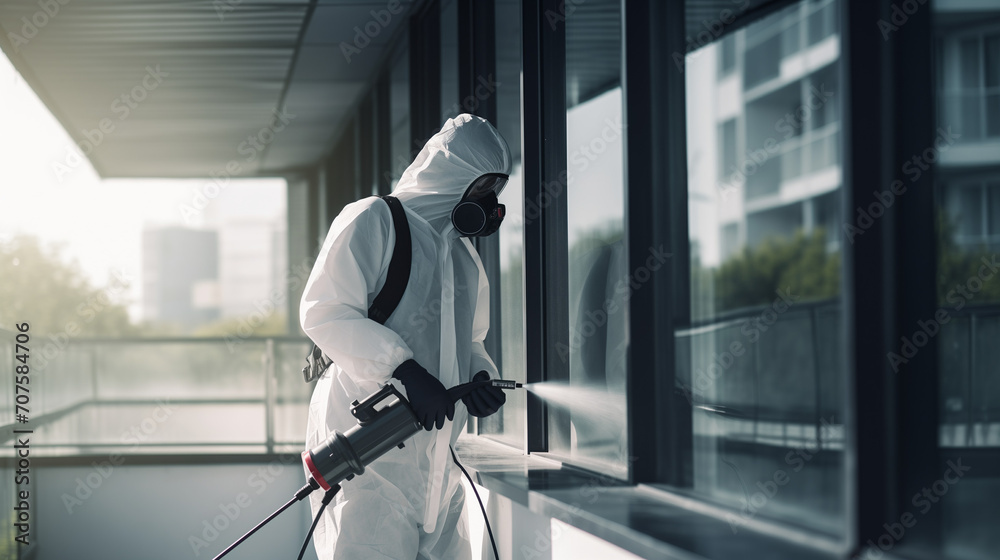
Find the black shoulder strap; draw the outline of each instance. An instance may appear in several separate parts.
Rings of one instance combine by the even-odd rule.
[[[397,307],[407,286],[410,273],[412,255],[411,248],[411,237],[405,212],[399,200],[394,197],[387,195],[381,197],[389,206],[393,219],[393,223],[396,239],[385,283],[368,311],[368,317],[382,325]],[[314,343],[307,358],[307,365],[302,371],[306,383],[311,382],[323,374],[333,361]]]
[[[407,286],[410,273],[412,253],[411,248],[411,238],[405,211],[398,199],[388,195],[381,197],[388,205],[392,214],[394,228],[396,236],[395,244],[387,273],[387,277],[384,285],[376,297],[368,311],[368,317],[383,325],[397,307]]]

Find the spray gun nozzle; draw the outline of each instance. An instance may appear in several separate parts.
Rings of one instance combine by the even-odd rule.
[[[517,388],[522,388],[523,384],[512,380],[508,380],[496,379],[489,382],[494,387],[506,390],[513,390]]]

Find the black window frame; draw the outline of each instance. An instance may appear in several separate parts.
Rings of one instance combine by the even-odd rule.
[[[909,332],[919,319],[933,316],[935,309],[935,266],[932,173],[925,173],[855,244],[844,243],[843,292],[845,311],[843,333],[847,348],[844,491],[848,496],[842,552],[861,550],[885,531],[883,524],[898,520],[910,496],[941,475],[937,450],[937,351],[929,346],[909,366],[905,384],[893,377],[886,358],[900,332]],[[669,53],[685,53],[684,1],[626,0],[625,36],[627,75],[639,76],[634,87],[626,86],[627,172],[630,269],[640,265],[646,245],[665,244],[673,252],[674,274],[661,276],[632,295],[629,386],[630,449],[635,457],[632,482],[684,486],[690,469],[681,452],[690,436],[690,420],[683,417],[674,386],[674,352],[671,344],[673,325],[686,323],[687,222],[684,78]],[[853,220],[857,207],[872,203],[872,184],[888,188],[906,159],[934,143],[934,104],[929,6],[919,11],[886,42],[870,23],[890,19],[889,3],[841,1],[842,90],[845,94],[842,139],[844,182],[840,216]],[[930,535],[910,530],[896,545],[898,550],[917,551],[940,530],[939,511],[926,517]],[[747,12],[726,28],[725,34],[798,1],[775,1]],[[643,442],[659,442],[644,458]],[[898,64],[902,58],[927,61],[923,64]]]

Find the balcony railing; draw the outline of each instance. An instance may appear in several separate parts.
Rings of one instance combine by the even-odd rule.
[[[766,308],[737,310],[677,333],[678,372],[684,386],[677,389],[689,395],[695,413],[701,420],[694,425],[695,436],[740,441],[757,445],[790,447],[813,438],[815,447],[838,449],[842,442],[824,438],[824,425],[840,425],[842,414],[840,381],[845,365],[840,337],[841,307],[837,302],[798,303],[757,339],[747,338],[750,322]],[[951,448],[1000,448],[1000,346],[994,343],[1000,336],[1000,305],[990,304],[950,312],[951,319],[930,339],[939,348],[940,446]],[[717,357],[738,341],[747,353],[720,370]]]
[[[0,351],[0,370],[7,381],[0,390],[0,423],[8,440],[14,427],[33,428],[32,454],[70,456],[102,453],[187,454],[239,452],[248,453],[274,453],[300,449],[304,441],[306,416],[312,386],[303,383],[300,371],[311,343],[300,337],[245,338],[79,339],[60,341],[35,334],[30,345],[30,408],[28,424],[15,423],[12,376],[14,372],[13,332],[2,332],[3,347]]]

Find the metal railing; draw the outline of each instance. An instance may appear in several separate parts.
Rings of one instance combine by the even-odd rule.
[[[843,347],[840,337],[841,306],[839,300],[797,302],[779,315],[770,306],[735,310],[676,332],[679,384],[677,390],[687,395],[695,413],[705,412],[712,421],[695,423],[696,436],[723,437],[769,445],[792,446],[801,445],[804,439],[814,440],[818,448],[840,448],[841,442],[828,427],[842,424],[842,405],[837,388],[843,376]]]
[[[741,309],[723,314],[676,333],[679,359],[678,372],[686,379],[677,390],[689,395],[696,411],[710,412],[715,424],[725,424],[727,437],[784,446],[801,444],[805,426],[821,447],[834,442],[821,441],[823,420],[830,424],[842,417],[839,383],[844,373],[843,346],[840,337],[840,302],[823,302],[797,303],[775,319],[768,332],[759,331],[753,324],[769,307]],[[933,332],[925,332],[929,341],[938,345],[940,426],[940,446],[949,448],[1000,447],[1000,346],[994,342],[1000,337],[1000,304],[987,304],[955,310],[948,308],[950,319]],[[744,355],[721,359],[726,365],[719,365],[719,357],[736,341],[745,349]],[[722,435],[714,432],[707,437]]]
[[[32,400],[29,427],[35,430],[35,441],[42,454],[61,456],[85,455],[100,452],[214,453],[226,450],[273,453],[279,448],[300,447],[304,441],[307,408],[312,386],[302,382],[300,371],[311,343],[302,337],[73,339],[57,345],[45,337],[36,337],[30,360]],[[0,389],[0,420],[7,440],[15,423],[10,382]],[[13,375],[13,358],[6,343],[0,351],[0,373]],[[10,338],[10,333],[0,333],[2,340]]]

